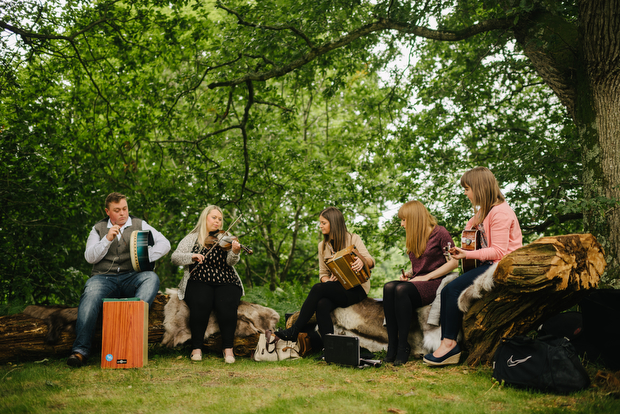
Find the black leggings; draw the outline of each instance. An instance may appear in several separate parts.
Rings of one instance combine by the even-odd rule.
[[[202,282],[194,280],[189,280],[187,286],[184,299],[190,310],[189,325],[191,333],[191,341],[192,349],[201,349],[204,341],[205,332],[207,328],[210,315],[213,309],[215,311],[222,338],[222,345],[223,349],[232,348],[233,344],[237,321],[237,311],[242,292],[240,287],[232,284],[218,285],[212,285]]]
[[[337,281],[328,282],[315,284],[312,288],[301,309],[298,318],[294,324],[301,331],[309,321],[315,312],[320,334],[323,338],[326,334],[334,334],[334,329],[331,317],[331,311],[338,307],[345,308],[359,302],[364,299],[367,295],[361,285],[355,287],[347,290]]]
[[[393,281],[385,284],[383,290],[383,302],[386,325],[388,336],[388,346],[391,348],[405,348],[408,344],[407,340],[414,310],[422,306],[420,295],[416,287],[413,283],[404,281]]]

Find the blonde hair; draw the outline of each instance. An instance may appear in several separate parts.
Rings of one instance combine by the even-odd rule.
[[[321,212],[319,216],[325,218],[330,224],[330,234],[324,235],[323,246],[324,250],[326,246],[331,240],[331,245],[335,253],[347,247],[346,244],[346,236],[348,232],[346,226],[343,214],[340,210],[335,207],[328,207]]]
[[[211,211],[215,210],[219,211],[223,218],[223,213],[220,207],[214,205],[210,205],[205,208],[202,212],[200,216],[197,224],[191,233],[198,233],[197,243],[201,246],[205,246],[205,241],[208,236],[208,232],[206,226],[206,221],[207,217]],[[220,227],[221,230],[221,224]]]
[[[398,216],[401,220],[405,220],[406,242],[407,253],[413,253],[417,259],[424,253],[430,235],[437,224],[437,221],[420,201],[412,200],[402,205],[398,212]]]
[[[464,188],[469,187],[472,192],[473,205],[474,211],[474,220],[473,224],[477,225],[483,222],[492,207],[506,201],[500,189],[498,183],[492,172],[487,167],[476,167],[464,173],[460,180],[460,185]]]

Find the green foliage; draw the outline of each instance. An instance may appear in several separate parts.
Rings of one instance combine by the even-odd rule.
[[[227,54],[248,29],[230,21],[229,14],[201,3],[188,10],[186,2],[169,3],[163,8],[145,2],[128,5],[101,2],[96,8],[83,8],[78,17],[71,9],[59,14],[77,30],[97,15],[123,25],[101,25],[98,29],[72,39],[17,38],[17,45],[28,50],[30,41],[37,41],[37,54],[17,56],[8,68],[18,81],[11,93],[2,94],[2,112],[6,115],[3,136],[4,217],[15,222],[14,226],[3,225],[2,245],[10,254],[2,264],[3,302],[19,298],[31,302],[76,304],[89,268],[82,258],[86,234],[103,213],[103,199],[111,190],[126,193],[131,213],[145,219],[169,238],[173,248],[195,224],[201,210],[211,203],[224,207],[227,226],[241,216],[231,231],[256,252],[236,267],[248,286],[265,284],[272,290],[287,280],[307,283],[316,278],[317,213],[329,205],[338,205],[351,220],[362,214],[360,204],[367,203],[372,213],[363,224],[366,235],[377,228],[378,213],[385,200],[380,190],[384,167],[371,158],[384,147],[381,137],[387,134],[384,108],[392,118],[403,104],[394,99],[384,102],[395,90],[380,87],[377,74],[366,62],[369,54],[360,50],[359,59],[351,60],[347,53],[322,58],[318,68],[304,69],[274,81],[211,91],[206,84],[242,69],[244,65],[217,67],[235,56]],[[176,286],[183,273],[164,257],[156,266],[163,288]],[[57,30],[51,17],[32,28],[52,33]],[[30,10],[25,6],[11,16],[18,24]],[[326,2],[319,7],[343,11],[343,6]],[[254,98],[251,116],[242,101]],[[321,29],[315,21],[303,23]],[[242,59],[256,60],[248,53]],[[283,55],[293,49],[280,48]]]
[[[21,312],[25,309],[27,305],[24,301],[20,300],[14,300],[10,302],[0,303],[0,316],[4,316],[16,314]]]
[[[249,289],[246,288],[246,295],[241,299],[248,302],[259,304],[275,310],[280,316],[279,328],[284,328],[285,324],[285,315],[294,313],[300,310],[302,305],[310,291],[311,285],[303,285],[300,283],[292,283],[284,282],[279,287],[274,290],[270,290],[268,286],[259,286]],[[319,282],[317,280],[312,282]]]
[[[169,238],[173,249],[195,224],[202,209],[211,203],[224,207],[226,226],[241,217],[231,231],[256,252],[236,266],[246,286],[267,286],[272,293],[316,281],[317,214],[331,204],[343,210],[350,229],[360,234],[379,263],[372,292],[380,292],[379,280],[392,280],[402,262],[392,252],[403,247],[404,234],[385,211],[415,197],[423,201],[454,236],[458,234],[472,210],[457,184],[461,172],[475,165],[487,165],[495,172],[531,241],[539,235],[582,231],[581,209],[607,210],[614,201],[584,195],[580,178],[582,166],[576,128],[507,30],[489,31],[458,43],[421,40],[403,30],[366,30],[386,18],[415,30],[418,25],[435,26],[448,32],[464,29],[486,19],[518,19],[533,10],[545,10],[569,25],[577,16],[572,2],[405,2],[287,1],[186,1],[74,1],[10,2],[2,18],[0,96],[1,217],[0,304],[12,301],[76,304],[89,269],[83,258],[84,243],[91,226],[103,215],[103,197],[112,190],[127,194],[131,213],[145,219]],[[176,286],[183,273],[165,258],[156,264],[163,288]],[[406,67],[392,64],[398,59],[411,61]]]
[[[65,151],[61,142],[46,144],[35,138],[40,131],[4,134],[0,143],[2,162],[1,172],[4,185],[0,192],[2,203],[0,243],[3,253],[0,263],[2,302],[18,300],[38,301],[44,303],[76,303],[81,293],[73,287],[84,283],[85,278],[82,253],[68,248],[87,234],[85,222],[92,211],[90,206],[84,207],[82,203],[91,197],[91,188],[85,183],[77,165],[71,163],[72,154],[65,152],[63,165],[57,163],[58,156]]]
[[[581,156],[574,126],[562,107],[541,81],[515,44],[501,35],[489,33],[474,39],[453,44],[438,42],[420,42],[415,49],[420,59],[410,72],[412,93],[416,97],[406,126],[400,130],[399,149],[393,160],[398,166],[393,176],[398,183],[393,198],[404,201],[408,196],[397,191],[402,188],[407,188],[434,210],[452,234],[459,232],[462,224],[471,214],[471,207],[464,196],[454,197],[463,190],[457,185],[461,172],[478,165],[488,166],[497,177],[530,240],[540,235],[558,234],[583,230],[582,225],[578,215],[571,205],[582,198],[579,175]],[[409,174],[411,170],[423,171],[424,183],[417,175]]]

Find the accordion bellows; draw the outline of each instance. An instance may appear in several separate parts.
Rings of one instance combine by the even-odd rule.
[[[332,257],[325,259],[325,262],[332,274],[336,276],[344,288],[348,290],[369,280],[370,276],[370,270],[365,262],[364,264],[364,268],[358,272],[355,272],[351,267],[351,265],[360,255],[354,244],[348,247],[335,253]]]

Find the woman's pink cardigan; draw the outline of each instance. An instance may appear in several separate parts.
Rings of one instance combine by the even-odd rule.
[[[521,247],[522,247],[522,234],[518,220],[512,209],[505,202],[492,208],[483,221],[483,225],[487,239],[488,247],[486,248],[466,252],[466,259],[475,259],[483,261],[493,261],[493,263],[499,262],[504,256]],[[468,221],[466,229],[471,229],[474,217]]]

